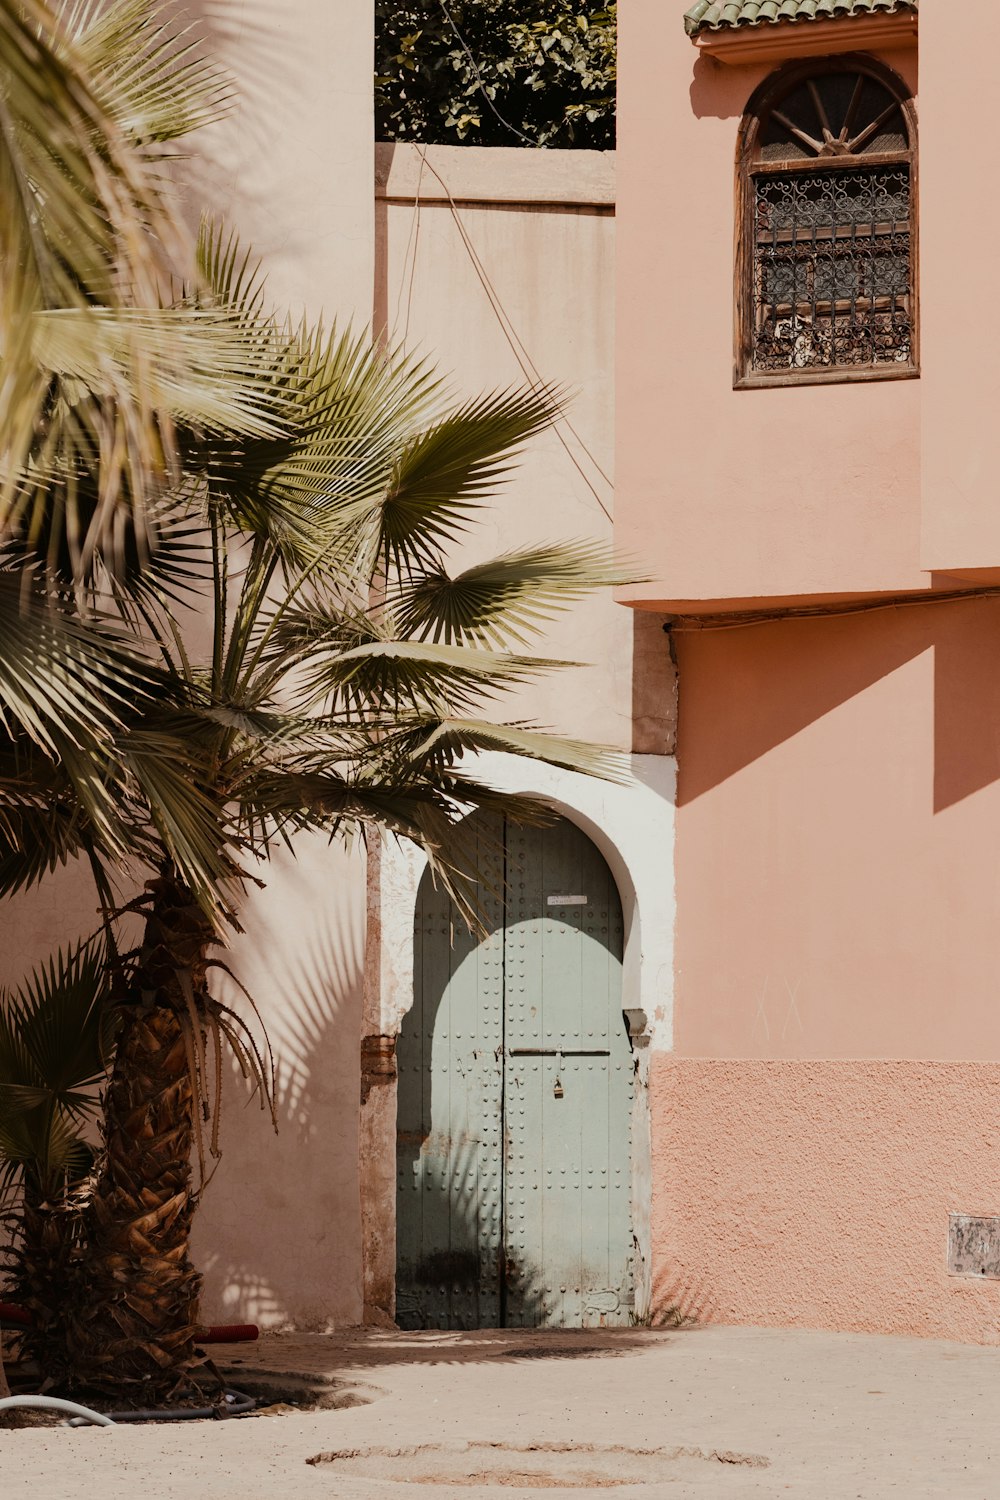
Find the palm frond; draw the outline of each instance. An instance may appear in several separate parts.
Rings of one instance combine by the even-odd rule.
[[[60,949],[30,974],[6,1001],[4,1025],[17,1033],[30,1060],[33,1077],[20,1080],[45,1089],[70,1115],[93,1107],[94,1102],[84,1093],[103,1079],[113,1031],[105,1009],[110,994],[111,972],[103,939],[91,939],[72,949]]]
[[[338,652],[324,652],[315,641],[309,654],[301,653],[293,681],[307,702],[326,703],[328,712],[384,718],[390,712],[401,715],[423,708],[442,713],[481,704],[531,680],[544,672],[567,664],[550,660],[427,642],[395,639],[369,641]]]
[[[52,606],[33,589],[30,572],[0,568],[0,747],[29,787],[39,785],[30,754],[46,756],[58,769],[64,791],[74,804],[73,820],[83,818],[88,837],[113,861],[124,857],[131,848],[115,769],[110,759],[114,737],[122,731],[126,720],[157,688],[156,675],[117,626],[99,619],[86,621]],[[21,843],[11,823],[6,854],[11,861],[3,877],[13,885],[36,878],[40,865],[60,856],[49,847],[35,857],[26,843]],[[20,838],[27,839],[41,824],[24,816],[20,821]],[[54,804],[52,833],[58,833],[58,815]]]
[[[42,756],[34,756],[30,773],[21,764],[12,776],[5,768],[0,770],[0,898],[32,887],[86,849],[86,841],[79,806],[68,783],[55,763]]]
[[[186,430],[193,426],[207,437],[213,433],[237,434],[237,441],[277,441],[282,431],[273,398],[257,378],[255,355],[228,318],[208,308],[68,308],[41,311],[33,318],[30,357],[44,393],[44,419],[19,467],[11,460],[1,471],[0,531],[51,561],[67,554],[75,577],[86,577],[101,562],[119,576],[135,576],[134,557],[144,563],[156,551],[164,515],[185,506],[192,490],[176,468],[184,452]],[[140,399],[157,444],[152,467],[139,472],[135,445]]]
[[[271,405],[281,432],[257,438],[217,434],[208,440],[200,433],[188,456],[207,477],[211,491],[234,525],[246,532],[273,540],[293,565],[319,566],[328,574],[359,549],[362,538],[374,530],[377,513],[392,478],[397,452],[433,398],[436,382],[429,370],[418,362],[386,355],[363,336],[261,323],[259,287],[244,262],[230,250],[222,255],[209,239],[204,263],[235,283],[236,293],[225,283],[217,289],[218,305],[236,317],[241,338],[257,351],[257,385]],[[233,294],[245,300],[234,303],[225,299]]]
[[[178,474],[178,422],[254,437],[277,436],[272,400],[258,387],[256,346],[248,348],[243,331],[210,307],[164,308],[163,291],[172,276],[196,283],[194,247],[164,183],[147,160],[147,143],[201,122],[216,109],[212,70],[200,63],[190,35],[157,21],[150,7],[138,0],[119,0],[107,11],[88,2],[55,9],[49,0],[0,0],[0,203],[0,260],[5,268],[0,294],[0,534],[36,540],[45,528],[61,528],[82,571],[97,550],[115,568],[130,538],[142,556],[150,550],[149,516]],[[58,503],[50,507],[48,491],[59,487]],[[128,36],[135,43],[132,53],[119,50]]]
[[[425,362],[396,350],[384,351],[363,334],[280,323],[266,311],[265,288],[258,264],[221,223],[207,220],[202,226],[198,249],[199,267],[213,307],[231,318],[246,346],[254,350],[258,386],[271,402],[282,432],[255,440],[221,434],[206,442],[200,433],[189,457],[205,475],[231,522],[246,532],[275,542],[292,565],[319,568],[328,576],[361,550],[362,536],[372,531],[400,450],[440,397],[441,382]]]
[[[601,544],[581,542],[515,550],[451,576],[445,566],[402,577],[389,599],[401,633],[451,644],[501,649],[523,644],[551,618],[591,592],[624,581],[625,571]]]
[[[523,724],[510,724],[481,720],[450,718],[437,723],[422,739],[414,735],[411,752],[413,767],[426,763],[452,767],[457,784],[465,775],[473,775],[474,755],[485,751],[500,751],[615,782],[624,783],[629,779],[629,761],[625,753]]]
[[[150,689],[150,669],[123,633],[110,622],[95,618],[88,622],[50,606],[32,586],[31,574],[0,565],[0,724],[17,723],[33,742],[50,754],[60,755],[68,744],[87,749],[122,723],[123,710]]]
[[[42,1192],[51,1190],[60,1176],[77,1174],[89,1161],[89,1152],[77,1133],[82,1122],[97,1110],[96,1086],[103,1080],[113,1047],[114,1023],[108,1007],[112,971],[103,940],[92,939],[69,950],[60,950],[30,975],[16,991],[0,993],[0,1159],[29,1173]]]
[[[240,872],[224,798],[212,794],[210,769],[198,753],[198,747],[168,732],[164,715],[154,715],[151,727],[134,727],[117,739],[116,752],[137,785],[144,806],[139,818],[151,826],[188,887],[204,908],[220,921],[234,912]]]
[[[379,554],[388,573],[406,573],[438,564],[440,550],[458,540],[474,512],[510,472],[525,442],[556,420],[560,407],[558,393],[546,386],[498,392],[466,403],[412,438],[398,458],[392,484],[381,506]]]
[[[46,0],[0,0],[0,68],[5,83],[0,99],[0,258],[5,270],[0,291],[0,334],[4,355],[0,379],[0,533],[6,528],[7,512],[19,479],[27,468],[50,407],[50,381],[35,356],[35,317],[45,309],[124,305],[156,307],[163,266],[170,261],[185,262],[188,237],[133,146],[100,104],[82,61],[64,38],[57,13]],[[114,388],[105,401],[108,418],[120,417],[133,492],[144,495],[164,466],[164,423],[144,397],[138,380]],[[132,376],[142,367],[138,359],[129,362]]]
[[[231,95],[231,83],[217,64],[204,58],[193,27],[167,24],[147,0],[118,0],[107,7],[96,0],[73,0],[61,8],[62,31],[54,49],[61,57],[69,46],[92,81],[95,97],[125,137],[140,144],[171,142],[219,119],[226,111]]]
[[[141,360],[143,399],[177,425],[185,424],[212,432],[236,433],[241,438],[280,438],[285,430],[274,411],[274,397],[260,379],[258,346],[248,342],[224,310],[183,306],[168,307],[100,307],[47,309],[35,318],[33,351],[37,364],[48,374],[60,378],[64,402],[74,410],[84,406],[86,395],[99,398],[117,390],[135,375],[135,359]]]
[[[20,1175],[27,1173],[45,1196],[55,1196],[63,1182],[72,1182],[86,1174],[94,1155],[66,1115],[43,1106],[22,1110],[7,1110],[0,1101],[0,1199],[9,1194]]]
[[[248,777],[241,799],[247,816],[252,817],[270,840],[276,832],[309,829],[347,838],[369,829],[381,828],[437,850],[450,826],[464,812],[463,806],[428,779],[406,779],[354,778],[331,767],[327,770],[259,769],[253,777]]]

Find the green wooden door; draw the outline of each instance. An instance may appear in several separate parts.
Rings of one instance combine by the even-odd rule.
[[[633,1303],[630,1144],[633,1067],[621,1004],[622,913],[617,888],[602,855],[577,827],[564,819],[544,829],[527,829],[482,818],[477,826],[481,905],[488,936],[471,937],[446,898],[426,877],[419,893],[415,923],[415,998],[398,1041],[397,1318],[402,1327],[596,1326],[626,1323]]]

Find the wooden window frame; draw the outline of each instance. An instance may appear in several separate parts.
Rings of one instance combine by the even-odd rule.
[[[768,75],[751,97],[741,123],[736,158],[734,341],[734,390],[810,385],[916,379],[920,376],[919,218],[917,114],[911,90],[896,72],[876,58],[862,52],[792,61]],[[904,365],[841,366],[832,368],[754,371],[752,363],[755,310],[754,282],[756,238],[754,181],[757,175],[782,176],[836,170],[839,163],[868,166],[908,166],[910,186],[910,240],[913,336],[910,362]],[[759,135],[776,96],[784,95],[810,78],[833,72],[867,73],[897,98],[907,133],[907,149],[899,152],[811,158],[772,166],[758,161]]]

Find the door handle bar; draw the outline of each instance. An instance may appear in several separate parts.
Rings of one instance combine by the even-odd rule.
[[[610,1056],[610,1049],[557,1049],[553,1048],[545,1049],[516,1048],[508,1050],[507,1055],[511,1057],[571,1057]]]

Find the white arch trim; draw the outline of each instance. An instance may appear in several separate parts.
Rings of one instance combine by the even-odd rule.
[[[505,753],[489,752],[477,757],[477,772],[497,790],[540,797],[579,826],[602,852],[618,884],[624,915],[623,1001],[626,1008],[645,1012],[647,1039],[652,1050],[671,1050],[673,1037],[673,976],[675,915],[674,862],[675,760],[657,756],[631,756],[629,780],[614,784]],[[413,1000],[413,919],[419,885],[427,859],[410,845],[390,842],[383,849],[381,867],[381,1027],[383,1035],[396,1035]]]

